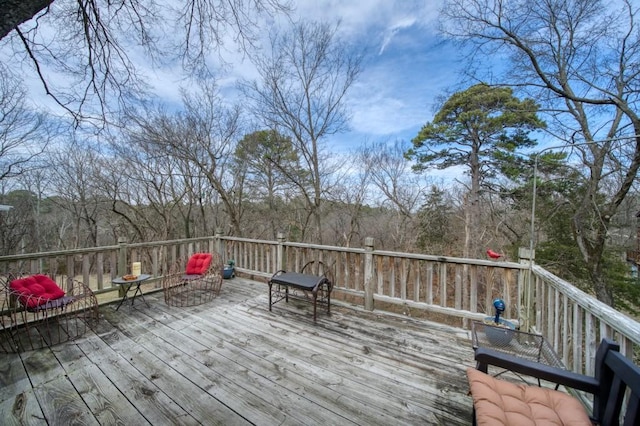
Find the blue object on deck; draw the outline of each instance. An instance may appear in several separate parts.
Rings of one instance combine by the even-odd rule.
[[[229,279],[235,277],[235,269],[233,266],[229,265],[228,265],[224,267],[223,274],[223,278],[225,279]]]
[[[501,323],[500,322],[500,315],[504,312],[506,307],[504,302],[503,300],[498,298],[493,301],[493,305],[495,309],[495,318],[494,322],[497,324]]]
[[[486,317],[484,322],[485,326],[484,331],[488,341],[493,345],[501,347],[509,345],[514,335],[515,325],[513,322],[500,318],[498,323],[495,323],[493,317]]]

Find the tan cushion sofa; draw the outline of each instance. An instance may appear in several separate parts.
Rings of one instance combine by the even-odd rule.
[[[468,368],[467,374],[476,413],[477,425],[497,426],[504,425],[516,425],[520,426],[537,425],[591,426],[592,424],[582,404],[576,399],[565,393],[551,389],[534,386],[520,385],[497,379],[476,369]]]

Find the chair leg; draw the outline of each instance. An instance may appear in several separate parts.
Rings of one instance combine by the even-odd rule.
[[[317,292],[313,292],[313,300],[314,318],[314,323],[316,322],[317,312]]]

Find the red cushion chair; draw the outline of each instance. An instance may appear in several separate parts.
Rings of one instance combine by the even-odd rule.
[[[165,302],[170,306],[194,306],[211,301],[220,293],[223,279],[223,267],[221,255],[214,251],[209,253],[201,252],[195,253],[186,260],[182,258],[178,259],[163,278],[162,285],[164,292]]]
[[[27,277],[13,280],[10,283],[10,288],[19,294],[18,299],[22,305],[29,309],[35,309],[42,305],[65,298],[65,292],[49,276],[41,274],[38,274]]]
[[[188,275],[202,275],[206,273],[211,265],[212,257],[211,253],[194,253],[190,258],[187,263],[185,274]]]
[[[0,298],[0,312],[9,319],[0,321],[0,353],[10,353],[26,351],[48,347],[80,337],[88,330],[96,326],[99,318],[98,301],[92,290],[83,283],[68,277],[62,278],[69,284],[66,292],[51,278],[45,274],[25,275],[8,273],[7,281],[0,281],[0,289],[6,296]]]

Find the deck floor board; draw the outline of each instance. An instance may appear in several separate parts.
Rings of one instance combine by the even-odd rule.
[[[80,339],[50,348],[13,355],[0,354],[0,416],[9,424],[81,424],[228,425],[412,425],[416,424],[467,425],[471,419],[471,405],[465,373],[466,367],[474,365],[469,333],[464,330],[406,317],[366,311],[335,302],[329,316],[324,306],[319,306],[317,324],[313,320],[313,305],[299,300],[281,301],[268,311],[267,284],[240,278],[224,281],[220,296],[209,303],[195,307],[172,307],[165,304],[161,293],[145,294],[149,307],[137,299],[134,308],[125,305],[117,312],[112,304],[100,307],[101,318],[97,328]]]

